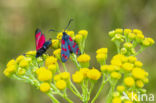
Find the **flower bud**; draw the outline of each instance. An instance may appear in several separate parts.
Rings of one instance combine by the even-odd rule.
[[[40,91],[44,92],[48,92],[50,89],[50,84],[45,82],[46,83],[41,83],[40,86]]]
[[[77,33],[83,36],[85,40],[87,38],[88,32],[87,30],[81,30]]]
[[[64,90],[66,87],[66,82],[63,80],[58,80],[55,85],[56,85],[56,87],[60,90]]]
[[[82,67],[89,67],[90,56],[87,54],[83,54],[81,55],[77,58],[78,63],[79,62],[81,66]]]

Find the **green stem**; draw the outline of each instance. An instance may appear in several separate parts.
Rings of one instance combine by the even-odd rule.
[[[144,51],[145,47],[142,46],[136,53],[136,54],[133,55],[136,56]]]
[[[54,103],[60,103],[50,92],[46,94],[50,97],[53,102]]]
[[[117,82],[118,81],[114,82],[111,84],[111,87],[108,94],[107,101],[106,103],[111,103],[112,101],[112,96]]]
[[[69,87],[69,88],[72,92],[73,93],[82,100],[82,96],[78,94],[78,93],[74,91],[72,87]]]
[[[71,80],[70,83],[71,87],[75,90],[78,95],[81,96],[80,92],[78,90],[72,82]]]
[[[102,83],[97,93],[91,102],[91,103],[95,103],[96,100],[99,96],[101,92],[104,87],[104,86],[107,82],[109,79],[105,80],[105,75],[103,73],[103,78]]]
[[[80,66],[78,62],[77,63],[76,55],[74,54],[72,54],[72,60],[75,64],[78,70],[80,69]]]
[[[115,43],[117,49],[118,55],[120,52],[120,43],[121,42],[117,41]]]
[[[63,67],[65,71],[66,73],[67,71],[67,69],[65,63],[62,62]]]

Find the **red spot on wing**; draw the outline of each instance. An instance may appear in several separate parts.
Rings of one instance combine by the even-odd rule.
[[[64,54],[61,55],[66,59],[68,59],[68,57]]]
[[[65,40],[62,40],[62,44],[64,45],[65,44]]]
[[[62,48],[63,51],[67,51],[67,49],[66,48]]]
[[[73,49],[74,47],[75,49],[76,44],[74,41]]]
[[[76,53],[77,54],[78,54],[79,48],[77,48]]]
[[[68,38],[70,39],[68,40],[73,41],[71,37]]]
[[[70,44],[69,46],[68,44],[68,49],[71,50]]]

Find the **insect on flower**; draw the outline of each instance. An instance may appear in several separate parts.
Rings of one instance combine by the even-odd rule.
[[[40,56],[42,56],[43,52],[44,54],[50,46],[52,44],[51,39],[50,39],[46,41],[45,42],[45,38],[44,33],[43,35],[40,29],[37,29],[35,33],[36,47],[37,52],[36,53],[36,58]]]
[[[80,55],[81,53],[79,48],[76,42],[65,32],[66,30],[70,24],[72,20],[71,18],[68,24],[63,33],[62,39],[61,42],[61,58],[62,62],[66,62],[68,59],[70,55],[70,53],[75,53],[76,55]]]

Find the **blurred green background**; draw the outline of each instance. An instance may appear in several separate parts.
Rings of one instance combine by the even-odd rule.
[[[0,0],[0,103],[51,103],[50,99],[47,96],[28,84],[18,81],[7,78],[2,73],[5,68],[5,64],[11,59],[16,57],[21,54],[29,50],[35,50],[34,32],[36,28],[41,28],[44,33],[45,33],[47,38],[52,37],[56,37],[56,33],[49,33],[48,31],[51,27],[58,30],[62,30],[66,25],[69,19],[73,17],[74,21],[71,26],[70,29],[76,32],[81,29],[86,29],[89,33],[86,45],[85,51],[92,56],[92,65],[96,65],[95,58],[95,52],[97,48],[104,47],[108,47],[109,51],[109,60],[115,53],[115,45],[111,42],[108,36],[108,32],[116,28],[135,28],[140,29],[144,32],[145,36],[152,37],[155,41],[156,39],[156,0]],[[156,95],[156,46],[154,45],[146,50],[141,54],[137,57],[144,63],[144,67],[149,73],[149,77],[150,81],[146,88],[148,89],[148,93],[152,93]],[[97,103],[103,103],[106,93],[104,89],[104,93],[98,98]]]

